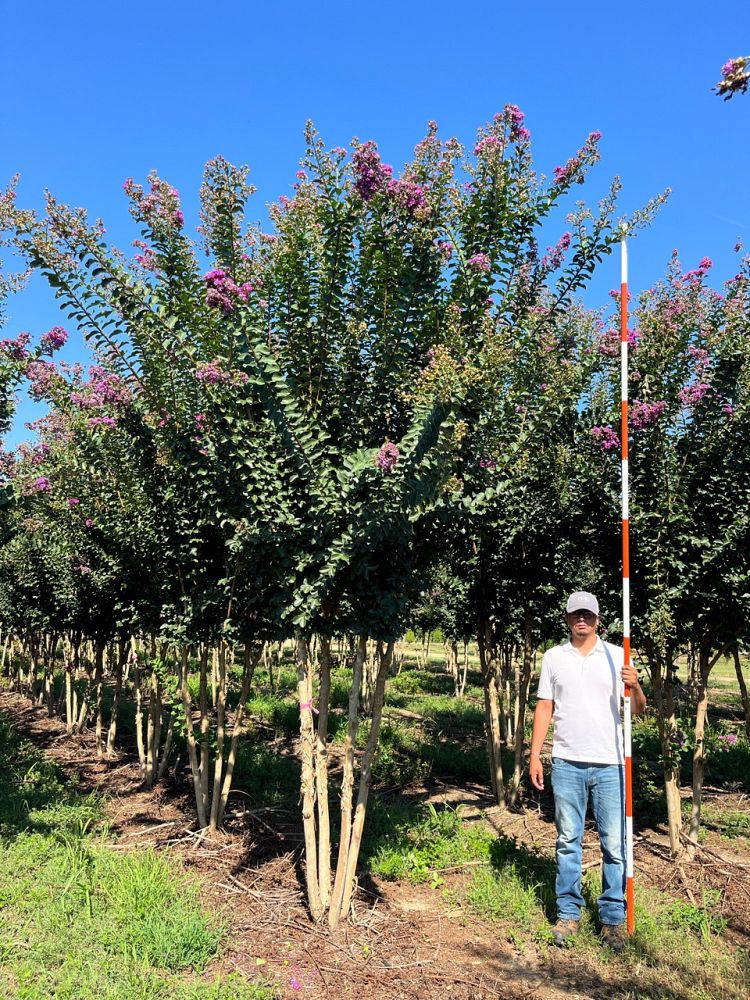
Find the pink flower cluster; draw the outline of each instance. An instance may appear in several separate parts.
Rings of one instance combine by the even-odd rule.
[[[705,382],[696,382],[681,389],[678,394],[681,404],[685,407],[689,407],[694,406],[700,403],[710,389],[710,385]]]
[[[436,248],[445,262],[446,261],[450,260],[453,254],[454,248],[452,242],[445,240],[437,240],[435,244]]]
[[[473,255],[467,262],[467,266],[474,270],[474,271],[488,273],[491,268],[489,257],[484,253],[480,252]]]
[[[87,422],[88,429],[96,429],[97,427],[110,428],[114,428],[117,423],[116,419],[108,416],[96,417],[90,418]]]
[[[117,375],[107,371],[99,365],[91,365],[89,369],[89,382],[81,384],[80,391],[72,392],[69,397],[72,404],[81,409],[94,409],[109,405],[120,408],[130,403],[132,397],[130,391],[124,381]]]
[[[630,424],[634,430],[641,430],[657,422],[659,418],[664,412],[667,406],[666,401],[661,400],[653,403],[648,403],[640,401],[635,401],[630,409]]]
[[[598,353],[606,357],[615,357],[619,355],[621,350],[621,338],[620,331],[615,328],[609,328],[600,334],[599,340],[596,346]],[[627,335],[627,341],[630,349],[636,349],[640,339],[640,331],[629,329]]]
[[[158,267],[158,258],[156,253],[150,245],[141,240],[135,240],[132,245],[141,250],[142,252],[134,255],[134,260],[145,270],[151,272],[157,271]]]
[[[553,271],[557,270],[561,265],[564,255],[570,246],[571,240],[571,234],[566,232],[560,238],[556,244],[552,247],[548,247],[546,253],[542,258],[540,264],[541,268],[546,270]]]
[[[607,451],[620,448],[620,440],[615,430],[609,425],[604,426],[594,426],[591,430],[591,434],[595,441],[599,443],[603,450]]]
[[[425,204],[425,192],[423,187],[417,183],[407,179],[391,179],[386,186],[389,194],[400,208],[409,214],[413,214]]]
[[[132,212],[137,221],[143,221],[153,228],[166,227],[180,229],[184,222],[184,215],[181,209],[178,191],[157,176],[154,171],[148,175],[150,190],[148,194],[144,194],[144,189],[130,178],[123,183],[123,188],[133,203]]]
[[[387,441],[380,449],[377,455],[375,463],[377,467],[387,474],[391,473],[399,460],[400,454],[398,447],[393,443]]]
[[[58,376],[58,372],[54,363],[41,360],[30,362],[25,373],[30,380],[29,393],[33,399],[38,400],[48,398]]]
[[[598,157],[597,144],[602,134],[598,131],[593,131],[588,137],[584,145],[574,157],[570,158],[564,166],[555,166],[554,171],[554,183],[559,186],[567,185],[574,182],[583,183],[583,168],[586,163],[592,162]]]
[[[55,326],[41,337],[41,344],[42,350],[51,353],[59,349],[64,346],[68,339],[68,334],[66,330],[59,326]]]
[[[51,483],[48,477],[44,476],[39,476],[32,482],[32,487],[35,492],[49,492],[51,489]]]
[[[479,463],[479,467],[483,469],[494,469],[497,467],[497,463],[495,460],[484,458],[480,458]]]
[[[687,282],[699,282],[713,266],[712,260],[707,257],[701,258],[701,260],[697,269],[690,270],[683,275],[683,280]]]
[[[198,381],[207,385],[213,385],[226,383],[231,380],[231,375],[222,367],[219,359],[214,359],[213,361],[200,364],[196,369],[195,376]]]
[[[227,315],[232,312],[238,300],[245,302],[254,288],[252,282],[245,282],[238,285],[223,269],[214,269],[204,274],[204,280],[206,284],[206,295],[205,300],[208,307],[220,309],[223,314]]]
[[[517,105],[508,104],[504,110],[504,114],[509,126],[509,132],[511,141],[518,143],[530,140],[530,134],[527,128],[523,124],[525,115]]]
[[[31,334],[24,332],[14,339],[6,339],[0,340],[0,351],[8,357],[14,360],[25,360],[29,353],[27,348],[31,341]]]
[[[375,143],[369,140],[356,149],[352,157],[356,178],[354,189],[364,202],[368,202],[389,183],[392,177],[393,170],[391,166],[382,162]]]

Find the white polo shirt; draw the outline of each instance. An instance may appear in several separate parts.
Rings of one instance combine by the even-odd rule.
[[[608,657],[602,639],[597,639],[596,646],[584,657],[569,641],[548,650],[543,656],[537,696],[554,702],[554,731],[552,755],[570,761],[606,764],[622,764],[624,760],[620,711],[625,690],[621,675],[624,659],[623,648],[607,643]]]

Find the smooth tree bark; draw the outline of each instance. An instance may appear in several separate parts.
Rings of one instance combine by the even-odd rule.
[[[743,671],[739,647],[735,645],[732,652],[736,675],[741,697],[744,715],[745,732],[748,740],[750,741],[750,698],[748,695],[748,690]]]
[[[518,804],[524,765],[524,756],[525,742],[524,738],[526,711],[534,657],[533,628],[533,615],[527,610],[524,623],[524,635],[523,654],[518,676],[516,706],[517,719],[516,724],[516,736],[514,752],[514,771],[507,792],[508,805],[514,806]]]
[[[501,751],[500,700],[497,663],[493,654],[492,635],[492,627],[490,621],[483,621],[480,625],[477,637],[483,685],[485,720],[485,731],[492,789],[497,805],[504,808],[505,804],[505,787]]]

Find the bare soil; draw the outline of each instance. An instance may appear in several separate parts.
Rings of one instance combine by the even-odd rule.
[[[530,946],[521,951],[503,937],[500,928],[445,900],[442,893],[423,886],[367,879],[359,885],[352,920],[335,935],[311,922],[304,901],[301,865],[302,843],[298,817],[273,810],[254,810],[242,796],[235,797],[225,832],[209,839],[195,832],[195,817],[187,792],[160,786],[149,792],[143,791],[136,760],[97,761],[91,736],[68,737],[62,724],[14,693],[0,692],[0,711],[11,717],[19,730],[62,767],[80,791],[103,793],[114,849],[126,851],[145,846],[169,853],[204,881],[207,906],[222,912],[229,929],[224,954],[207,970],[206,979],[235,970],[252,981],[265,977],[277,983],[284,997],[397,1000],[401,998],[473,1000],[536,998],[546,1000],[644,995],[637,971],[618,962],[594,964],[574,951],[542,951]],[[700,903],[702,887],[721,889],[730,940],[750,949],[750,856],[746,840],[729,841],[710,835],[693,862],[672,862],[664,829],[640,830],[635,844],[637,880],[665,889],[675,897]],[[547,795],[529,798],[522,812],[512,813],[494,808],[485,788],[436,784],[408,791],[427,801],[462,804],[465,820],[482,815],[496,830],[553,855],[554,832]],[[720,800],[726,808],[747,808],[747,798],[707,788],[705,801]],[[599,863],[596,836],[589,830],[584,844],[584,868]],[[442,873],[447,887],[458,889],[471,878],[470,869]]]

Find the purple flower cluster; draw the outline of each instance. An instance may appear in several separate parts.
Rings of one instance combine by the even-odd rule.
[[[132,212],[137,221],[143,221],[155,229],[166,226],[171,229],[181,228],[184,222],[184,215],[180,207],[179,192],[152,172],[148,177],[150,188],[149,194],[145,194],[141,185],[135,183],[131,177],[123,183],[123,188],[133,203]]]
[[[207,385],[215,385],[230,382],[231,374],[221,367],[221,362],[217,357],[213,361],[200,364],[196,369],[195,376],[198,381]]]
[[[88,428],[93,430],[98,427],[109,428],[114,428],[117,423],[116,419],[108,416],[98,417],[99,416],[88,419],[87,424]]]
[[[689,407],[694,406],[700,403],[710,389],[710,385],[705,382],[696,382],[681,389],[678,394],[681,404],[685,407]]]
[[[89,369],[89,382],[81,384],[80,391],[72,392],[69,397],[72,404],[81,409],[94,409],[109,405],[119,408],[125,406],[130,403],[132,397],[130,391],[124,381],[117,375],[107,371],[99,365],[92,365]]]
[[[571,234],[566,232],[560,238],[556,244],[552,247],[548,247],[546,253],[542,258],[540,265],[542,269],[553,271],[558,269],[561,265],[564,255],[570,246],[571,240]]]
[[[213,269],[203,276],[206,284],[206,304],[211,308],[219,308],[224,315],[231,313],[238,300],[246,302],[254,287],[250,281],[238,285],[223,269]]]
[[[750,80],[750,57],[736,57],[727,61],[723,66],[721,72],[722,78],[714,88],[716,92],[726,100],[730,99],[735,93],[746,93]]]
[[[354,189],[364,202],[368,202],[389,183],[392,177],[393,170],[391,166],[382,162],[375,143],[371,139],[356,149],[353,155],[353,162],[356,178]]]
[[[0,352],[12,359],[21,361],[27,358],[29,353],[27,349],[31,339],[31,334],[24,332],[14,339],[6,339],[0,340]]]
[[[600,444],[601,448],[606,451],[620,448],[620,440],[615,430],[609,425],[604,426],[594,426],[591,430],[591,434],[595,441]]]
[[[479,252],[468,259],[467,264],[472,270],[479,272],[488,273],[491,268],[489,257],[485,253]]]
[[[722,404],[721,411],[729,416],[733,416],[735,409],[733,405],[730,402],[726,401]]]
[[[445,262],[452,258],[454,248],[452,242],[445,240],[437,240],[435,246]]]
[[[583,183],[583,168],[585,164],[593,162],[598,158],[597,144],[602,134],[598,131],[593,131],[588,137],[584,145],[574,157],[570,158],[564,166],[555,166],[554,171],[554,183],[559,186],[567,185],[574,182]]]
[[[510,140],[517,143],[529,141],[530,137],[530,133],[523,123],[526,115],[520,109],[517,105],[509,104],[504,108],[504,115],[509,127]]]
[[[58,372],[54,363],[40,360],[29,363],[26,373],[30,381],[29,392],[33,399],[40,400],[48,397],[58,376]]]
[[[393,179],[388,182],[387,187],[388,192],[399,207],[409,214],[413,214],[425,204],[425,192],[423,187],[417,183],[407,179]]]
[[[135,240],[132,244],[143,252],[134,255],[134,259],[145,271],[154,272],[158,269],[158,258],[156,252],[145,242],[141,240]]]
[[[39,493],[51,491],[51,483],[48,477],[44,476],[39,476],[33,481],[32,486],[33,490]]]
[[[738,736],[734,733],[730,733],[728,734],[722,734],[717,737],[717,742],[722,745],[721,749],[725,751],[729,750],[732,747],[736,746],[738,742]]]
[[[707,273],[713,265],[712,259],[705,257],[701,259],[701,260],[697,269],[690,270],[683,275],[683,280],[687,282],[699,282]]]
[[[41,337],[41,346],[44,351],[51,353],[59,349],[64,346],[68,339],[68,334],[66,330],[59,326],[55,326]]]
[[[640,401],[635,401],[630,410],[630,424],[634,430],[641,430],[657,422],[659,418],[664,412],[667,406],[666,401],[661,400],[653,403],[648,403]]]
[[[79,505],[80,505],[80,499],[75,497],[71,497],[67,499],[68,508],[73,509]]]
[[[376,466],[382,471],[387,474],[391,473],[399,460],[400,454],[398,447],[391,442],[388,441],[380,448],[375,461]]]
[[[491,135],[483,137],[475,146],[474,151],[476,156],[481,157],[490,155],[497,151],[502,151],[503,145],[501,140],[497,136]]]
[[[609,328],[601,333],[596,348],[598,353],[606,357],[615,357],[619,355],[621,350],[621,335],[619,330],[615,328]],[[640,339],[640,331],[629,329],[627,335],[627,340],[629,348],[636,349]]]
[[[495,460],[484,458],[480,458],[479,463],[479,467],[483,469],[494,469],[497,467],[497,463]]]

